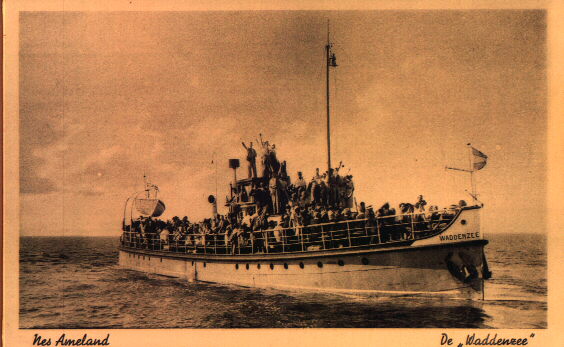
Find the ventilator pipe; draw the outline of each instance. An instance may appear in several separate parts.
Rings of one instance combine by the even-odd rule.
[[[217,201],[214,195],[209,195],[208,197],[208,201],[212,206],[212,215],[214,218],[217,217],[218,213],[217,206]]]

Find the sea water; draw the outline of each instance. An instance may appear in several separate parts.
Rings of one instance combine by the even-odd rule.
[[[547,328],[546,236],[537,234],[491,234],[486,251],[493,277],[486,282],[485,300],[481,301],[412,297],[372,297],[250,288],[202,283],[196,283],[118,268],[118,237],[21,237],[20,245],[20,328],[281,328],[285,327],[410,328]]]

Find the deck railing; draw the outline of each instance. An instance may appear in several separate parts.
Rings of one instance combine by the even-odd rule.
[[[371,219],[360,219],[285,228],[277,228],[257,231],[241,230],[229,234],[223,233],[171,234],[166,238],[162,238],[156,233],[124,232],[121,239],[122,247],[184,253],[213,254],[255,254],[301,252],[342,248],[398,242],[403,242],[407,240],[414,240],[439,233],[455,216],[454,212],[444,213],[434,213],[430,218],[423,213],[415,213],[380,217]]]

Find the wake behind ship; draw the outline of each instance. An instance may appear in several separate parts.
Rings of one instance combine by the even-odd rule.
[[[292,182],[286,170],[286,162],[276,158],[276,146],[260,137],[256,145],[243,143],[248,169],[248,178],[237,179],[238,159],[228,160],[234,176],[226,202],[227,215],[217,214],[217,196],[210,195],[208,201],[213,207],[212,217],[196,223],[190,222],[187,217],[165,221],[157,219],[165,210],[165,204],[157,198],[158,187],[146,181],[144,190],[126,199],[118,263],[125,268],[199,281],[257,287],[387,295],[449,295],[465,298],[483,298],[485,280],[491,276],[484,252],[485,240],[480,228],[480,215],[483,204],[478,203],[472,181],[472,203],[461,202],[442,209],[428,205],[421,195],[415,204],[402,203],[397,210],[387,203],[379,208],[356,202],[352,175],[341,173],[342,163],[335,167],[331,165],[329,73],[337,65],[329,39],[326,46],[327,106],[327,171],[317,171],[308,183],[299,171],[297,180]],[[487,156],[469,145],[472,166],[468,169],[448,168],[469,173],[471,177],[486,164]]]

